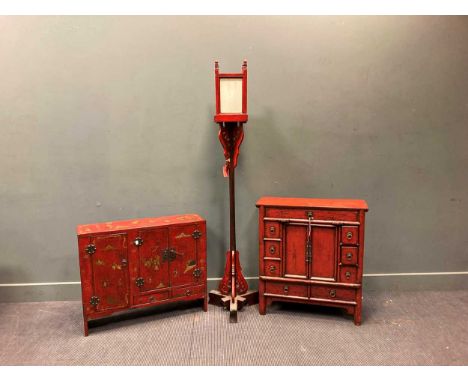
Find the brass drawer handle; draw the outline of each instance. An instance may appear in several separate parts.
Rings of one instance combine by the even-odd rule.
[[[347,259],[350,260],[352,259],[352,253],[347,253],[346,256]]]
[[[122,258],[121,261],[121,263],[123,267],[127,266],[128,262],[126,258]]]
[[[149,298],[149,302],[154,302],[155,301],[155,297],[154,296],[150,296]]]
[[[187,295],[185,296],[190,296],[192,293],[193,292],[189,289],[188,289],[185,294]]]
[[[345,274],[346,279],[348,279],[349,280],[351,276],[351,274],[348,270]]]
[[[336,298],[336,291],[337,290],[333,289],[332,290],[331,289],[329,293],[330,297],[334,298],[335,296]]]
[[[270,254],[275,254],[275,253],[276,250],[274,246],[270,246],[269,250]]]
[[[284,289],[284,293],[288,293],[289,289],[289,287],[288,286],[284,286],[283,291]]]
[[[348,231],[346,235],[347,239],[350,240],[351,240],[353,236],[352,232]]]
[[[269,226],[271,227],[269,229],[270,233],[274,233],[276,230],[277,229],[273,226]]]
[[[276,266],[272,265],[269,267],[270,274],[271,273],[275,273],[276,269],[277,269]]]

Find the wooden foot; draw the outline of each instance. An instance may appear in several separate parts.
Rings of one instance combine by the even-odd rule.
[[[266,302],[264,297],[260,298],[259,299],[259,314],[261,315],[265,315],[266,313]]]
[[[229,311],[230,309],[230,314],[229,319],[230,323],[237,323],[238,321],[237,313],[238,311],[238,299],[237,297],[233,300],[231,297],[230,302],[230,306]]]
[[[85,337],[88,336],[89,332],[88,321],[85,317],[84,320],[84,335]]]
[[[220,306],[228,308],[229,300],[231,295],[226,295],[217,290],[213,290],[209,292],[209,304],[214,305]],[[250,305],[254,305],[258,303],[259,299],[258,295],[258,291],[252,290],[248,290],[246,293],[238,295],[237,297],[242,297],[243,300],[242,303],[238,300],[238,310],[242,310],[243,306]],[[225,297],[228,297],[228,299],[224,300]]]
[[[206,313],[208,310],[208,296],[206,296],[203,301],[203,309]]]
[[[220,291],[216,290],[212,290],[209,294],[209,304],[225,307],[223,308],[230,311],[230,322],[234,323],[237,322],[237,312],[241,310],[244,306],[258,304],[258,291],[250,290],[246,293],[237,296],[233,302],[230,295],[223,295]]]
[[[354,314],[354,323],[356,326],[360,326],[361,324],[361,310],[357,308],[356,307]]]

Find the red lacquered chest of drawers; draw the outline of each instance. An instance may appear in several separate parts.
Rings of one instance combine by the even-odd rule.
[[[207,311],[206,226],[206,221],[198,215],[191,214],[129,220],[83,225],[77,227],[84,324],[84,335],[88,336],[88,321],[104,317],[120,311],[177,301],[203,299],[203,309]]]
[[[267,306],[274,301],[284,301],[331,306],[344,308],[348,314],[354,315],[354,324],[361,325],[363,259],[364,250],[365,213],[369,210],[365,200],[261,197],[256,204],[259,210],[259,313],[265,315]]]

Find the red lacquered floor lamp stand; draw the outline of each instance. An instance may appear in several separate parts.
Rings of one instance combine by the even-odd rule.
[[[242,67],[242,73],[219,73],[218,62],[215,62],[216,106],[215,122],[219,124],[219,131],[218,135],[224,151],[225,163],[223,170],[224,176],[229,178],[230,218],[230,248],[226,255],[226,263],[224,275],[219,285],[218,290],[214,290],[209,293],[209,303],[222,306],[230,310],[230,322],[237,322],[237,313],[243,306],[258,303],[258,292],[248,290],[248,285],[242,273],[238,252],[236,246],[235,215],[235,170],[239,153],[239,149],[244,136],[243,125],[248,120],[247,109],[247,64],[245,60]]]

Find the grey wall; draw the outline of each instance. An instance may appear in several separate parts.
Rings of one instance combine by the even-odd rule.
[[[257,212],[254,203],[261,195],[362,198],[368,201],[365,273],[436,272],[468,272],[466,218],[468,195],[468,17],[341,17],[0,17],[0,213],[0,284],[79,281],[75,231],[76,224],[140,217],[193,212],[203,215],[208,221],[209,277],[221,277],[228,236],[227,181],[220,175],[223,158],[213,118],[214,104],[213,60],[219,59],[222,71],[237,71],[245,57],[249,66],[249,118],[237,173],[237,204],[238,243],[245,275],[257,276]],[[78,285],[50,287],[0,287],[0,299],[76,298]],[[431,276],[417,277],[430,285]],[[450,284],[448,275],[439,285]]]

